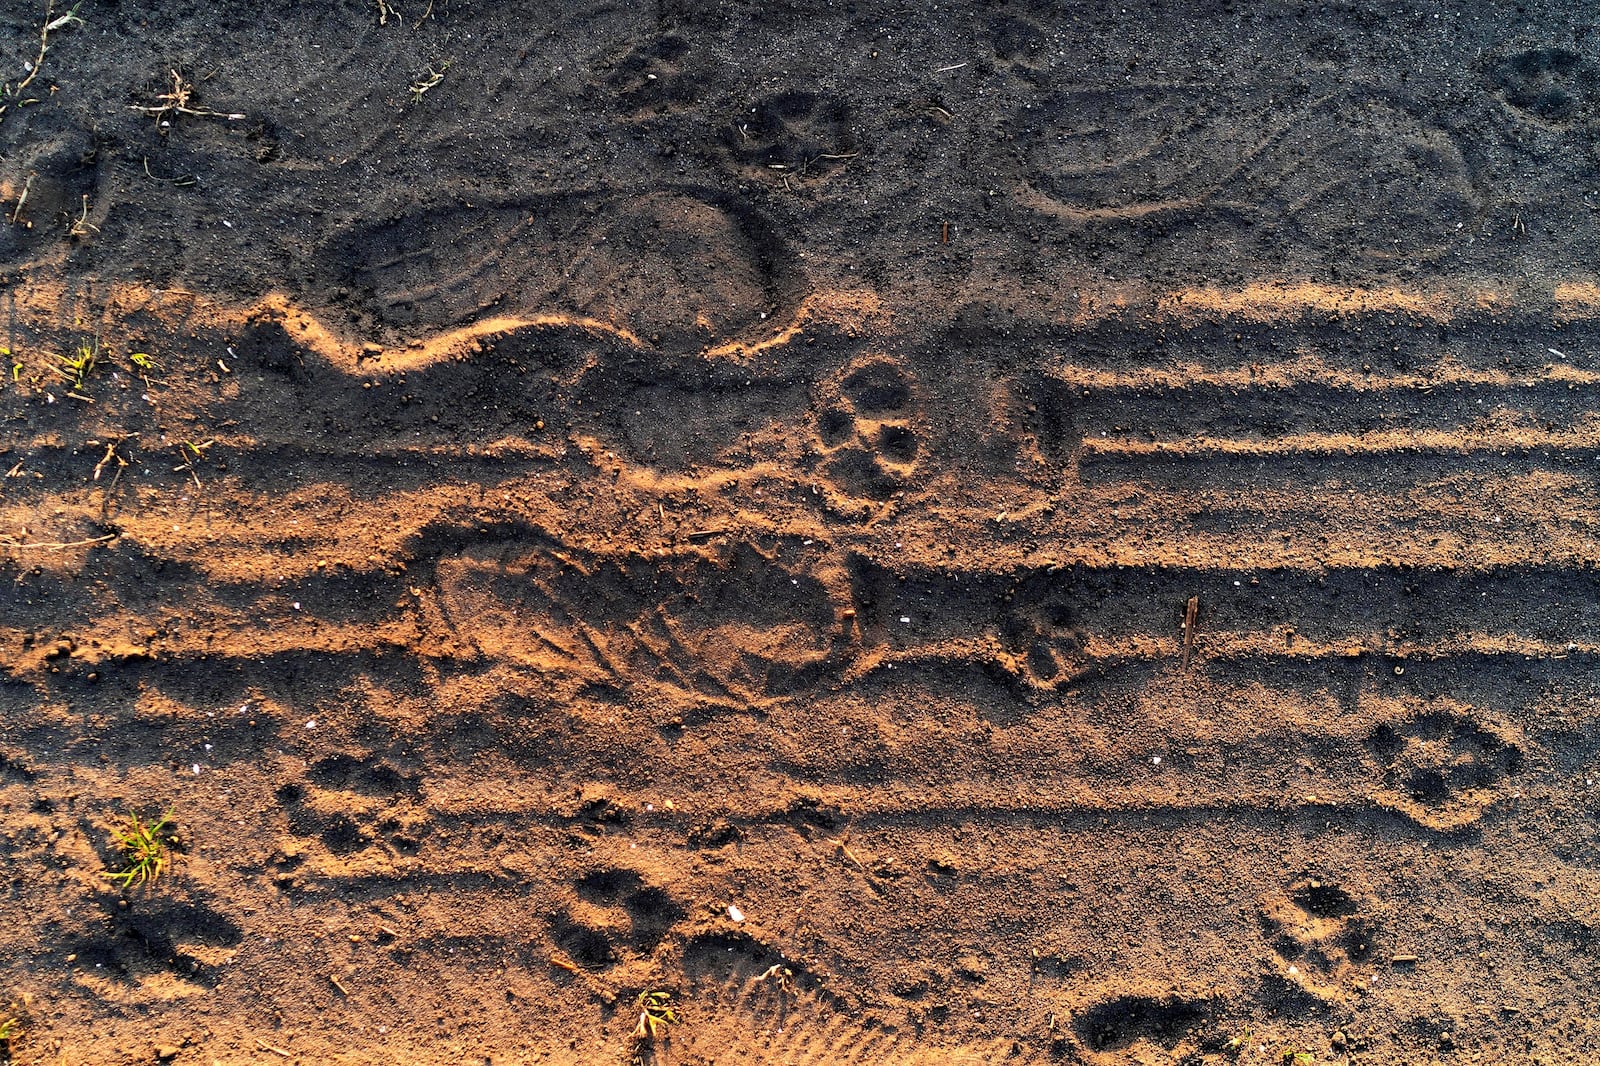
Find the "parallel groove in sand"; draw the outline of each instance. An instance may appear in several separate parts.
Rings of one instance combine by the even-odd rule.
[[[1587,367],[1592,298],[1573,286],[1547,306],[1485,311],[1474,296],[1273,288],[1160,296],[1139,312],[1109,300],[1071,325],[1025,321],[1010,336],[973,330],[1036,390],[1051,390],[1058,422],[1014,438],[1039,469],[973,522],[995,541],[987,556],[908,565],[888,546],[903,528],[938,537],[938,493],[965,473],[941,469],[935,437],[888,521],[893,536],[776,491],[711,512],[740,517],[720,536],[688,542],[699,520],[637,525],[670,493],[716,494],[762,477],[815,480],[787,460],[707,456],[705,472],[668,471],[601,435],[580,442],[615,494],[607,536],[575,546],[559,530],[563,499],[531,478],[564,462],[556,444],[507,436],[472,444],[305,445],[288,430],[219,433],[230,470],[210,473],[193,509],[272,499],[264,470],[295,469],[300,498],[326,497],[317,519],[257,512],[208,541],[203,521],[103,513],[94,485],[7,486],[0,513],[32,523],[59,503],[75,523],[113,523],[123,542],[50,561],[49,608],[14,592],[0,636],[0,680],[27,703],[34,737],[55,739],[91,669],[130,706],[95,729],[138,752],[145,732],[218,743],[207,772],[303,774],[304,797],[282,801],[309,861],[282,876],[291,896],[386,903],[399,889],[446,893],[468,917],[480,896],[519,886],[553,909],[563,887],[508,846],[443,870],[444,847],[406,856],[385,818],[459,833],[562,834],[621,868],[628,857],[606,804],[624,813],[639,845],[675,857],[701,821],[721,819],[756,863],[795,851],[840,871],[838,892],[872,901],[939,872],[890,870],[874,853],[913,836],[932,854],[954,825],[976,836],[1094,846],[1104,828],[1171,834],[1219,823],[1265,852],[1284,835],[1340,834],[1395,847],[1463,848],[1533,804],[1560,804],[1561,730],[1593,724],[1545,716],[1541,690],[1563,684],[1587,693],[1600,652],[1590,471],[1600,455],[1600,372]],[[758,976],[784,954],[775,920],[723,945],[696,916],[679,921],[657,946],[585,969],[602,990],[631,987],[648,964],[682,975],[705,1011],[683,1048],[728,1048],[750,1063],[1028,1061],[1043,1041],[932,1051],[913,1033],[868,1030],[802,969],[787,1008]],[[306,354],[347,388],[364,376],[426,373],[504,332],[571,329],[642,350],[640,339],[602,321],[542,316],[479,323],[378,366],[281,301]],[[1251,724],[1260,736],[1291,738],[1262,761],[1162,728],[1156,706],[1208,681],[1220,720],[1239,686],[1258,676],[1279,717]],[[1430,541],[1429,521],[1484,508],[1473,485],[1513,473],[1537,502],[1505,526]],[[662,792],[661,759],[693,778],[693,746],[719,742],[747,779],[703,782],[678,815],[640,815]],[[486,944],[539,959],[561,923],[530,912],[526,930],[436,930],[412,945],[420,953]],[[915,768],[921,731],[983,731],[988,715],[998,750],[965,766]],[[390,774],[416,743],[463,750],[448,801]],[[358,549],[339,541],[337,518],[366,527],[399,499],[427,502],[434,523]],[[833,314],[823,299],[770,333],[711,350],[716,359],[760,361]],[[347,780],[296,755],[295,735],[313,715],[362,768]],[[1416,322],[1426,322],[1424,349],[1473,358],[1369,374]],[[451,677],[489,676],[526,703],[496,709],[452,705]],[[1547,340],[1568,358],[1541,370],[1498,366],[1503,338],[1529,327],[1538,363]],[[65,602],[79,613],[70,657],[22,645]],[[148,571],[168,574],[150,601],[108,604],[94,584]],[[199,716],[225,700],[251,703],[268,739]],[[1179,669],[1181,608],[1191,594],[1203,603],[1192,673]],[[319,709],[294,702],[301,673],[338,680],[341,705]],[[1032,888],[1051,871],[1042,860],[960,875]],[[1474,762],[1463,777],[1430,779],[1429,745]],[[71,455],[73,447],[48,432],[14,442],[13,454]],[[388,693],[415,672],[438,682],[431,702]],[[1074,741],[1015,750],[1030,728],[1046,724]],[[838,301],[837,320],[857,329],[880,309]],[[153,744],[123,765],[154,770],[172,756]],[[1380,528],[1337,522],[1352,498]],[[1514,604],[1543,602],[1542,625],[1525,624]],[[777,424],[771,435],[809,440],[813,426]],[[1286,752],[1318,760],[1317,775],[1290,765]],[[1280,403],[1292,409],[1282,426],[1261,427]],[[45,755],[29,773],[54,775],[62,764]],[[697,729],[708,720],[728,725],[720,742]],[[868,707],[894,712],[877,736]],[[822,724],[852,728],[848,742],[823,735]],[[1162,405],[1140,425],[1123,411]],[[846,829],[864,861],[844,858]],[[404,467],[402,484],[369,485]],[[1316,545],[1290,554],[1278,538]],[[1573,328],[1548,328],[1554,308]]]

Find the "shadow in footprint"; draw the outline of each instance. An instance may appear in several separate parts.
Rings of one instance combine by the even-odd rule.
[[[1096,1051],[1119,1050],[1141,1040],[1147,1040],[1169,1049],[1174,1047],[1208,1017],[1210,1004],[1174,996],[1159,998],[1142,995],[1126,995],[1098,1004],[1079,1015],[1075,1024],[1076,1031],[1087,1046]]]

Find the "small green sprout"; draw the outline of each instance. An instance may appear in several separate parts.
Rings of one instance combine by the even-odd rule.
[[[134,371],[147,387],[150,385],[150,375],[160,369],[160,365],[147,353],[141,352],[134,352],[129,354],[128,358],[133,367]]]
[[[171,809],[156,822],[147,822],[131,812],[122,827],[113,829],[113,838],[122,859],[122,869],[106,871],[101,875],[125,888],[134,888],[155,882],[168,868],[170,861],[169,850],[176,836]]]
[[[1247,1027],[1242,1033],[1231,1038],[1223,1044],[1222,1051],[1230,1057],[1237,1059],[1250,1049],[1252,1045],[1252,1031]]]
[[[82,5],[82,0],[78,2],[68,12],[46,23],[42,31],[47,34],[74,24],[82,26],[86,24],[85,20],[77,14],[78,10]]]
[[[26,1028],[21,1017],[0,1015],[5,1020],[0,1022],[0,1062],[10,1063],[16,1049],[14,1045],[21,1037]],[[16,1004],[10,1004],[14,1009]]]
[[[1283,1051],[1282,1060],[1283,1066],[1314,1066],[1315,1059],[1311,1052],[1302,1050]]]
[[[679,1023],[682,1017],[671,1005],[671,994],[664,991],[653,990],[640,993],[637,1000],[640,1011],[639,1021],[632,1035],[638,1041],[651,1041],[668,1035],[668,1026]]]
[[[57,357],[61,365],[58,371],[70,382],[72,391],[82,390],[98,362],[100,353],[100,342],[96,339],[92,342],[87,342],[79,345],[75,356],[71,358]]]

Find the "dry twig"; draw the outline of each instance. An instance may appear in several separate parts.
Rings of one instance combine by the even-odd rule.
[[[204,457],[206,451],[217,442],[213,439],[209,439],[197,444],[190,441],[181,442],[177,447],[183,460],[183,464],[173,468],[174,472],[187,472],[194,482],[198,489],[204,489],[195,466],[195,461]]]
[[[112,533],[98,537],[70,542],[22,542],[10,537],[0,536],[0,548],[17,550],[38,549],[53,551],[97,545],[116,539],[119,534]]]
[[[419,76],[409,87],[412,96],[411,103],[415,105],[421,102],[424,95],[441,83],[451,64],[449,60],[441,63],[437,70],[430,64],[426,75]]]
[[[165,116],[182,114],[197,117],[213,117],[233,121],[247,118],[243,113],[223,113],[208,109],[191,107],[195,86],[183,77],[176,69],[170,71],[173,85],[171,91],[155,96],[157,103],[150,105],[133,105],[131,109],[151,115],[159,121]]]
[[[12,224],[16,224],[20,218],[21,212],[27,200],[31,187],[32,182],[36,174],[30,173],[25,180],[9,220]],[[33,223],[28,222],[26,227],[31,228]]]
[[[1183,626],[1183,643],[1182,666],[1187,671],[1192,653],[1198,612],[1199,596],[1191,596],[1187,602]]]
[[[82,25],[84,20],[76,14],[81,1],[73,6],[66,14],[54,17],[54,0],[48,0],[39,35],[39,50],[36,58],[26,69],[26,75],[15,87],[3,86],[3,93],[9,102],[0,105],[0,121],[10,106],[9,101],[15,101],[21,106],[33,101],[19,99],[22,93],[38,75],[48,52],[50,35],[74,23]]]
[[[88,236],[89,232],[98,232],[99,227],[87,221],[88,205],[88,198],[86,194],[81,196],[82,204],[80,214],[77,219],[71,220],[67,232],[70,237],[81,239]]]

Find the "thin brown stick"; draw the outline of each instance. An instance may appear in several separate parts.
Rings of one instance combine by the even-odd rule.
[[[1182,667],[1187,670],[1192,654],[1198,612],[1199,598],[1197,594],[1189,598],[1186,607],[1183,626],[1183,644]]]
[[[157,103],[153,105],[131,105],[132,110],[151,115],[158,120],[169,114],[182,114],[197,117],[210,117],[233,121],[246,119],[246,115],[239,113],[224,113],[205,108],[189,107],[195,87],[174,68],[170,72],[173,84],[172,91],[155,96]]]
[[[108,534],[99,537],[71,542],[20,542],[8,537],[0,537],[0,549],[24,550],[29,549],[40,549],[53,551],[94,545],[108,542],[117,538],[120,534]]]
[[[11,95],[18,96],[32,82],[42,68],[48,49],[48,42],[51,32],[64,27],[75,21],[82,22],[76,15],[77,6],[60,18],[52,19],[54,0],[48,0],[40,34],[40,49],[32,68],[27,75],[16,87]]]
[[[20,218],[21,212],[27,200],[31,187],[32,182],[36,174],[30,173],[25,180],[9,220],[12,224],[16,224]],[[31,221],[28,226],[31,228]]]
[[[92,480],[98,481],[104,468],[116,455],[115,451],[116,445],[113,443],[107,445],[106,453],[102,459],[98,462],[93,471]]]

